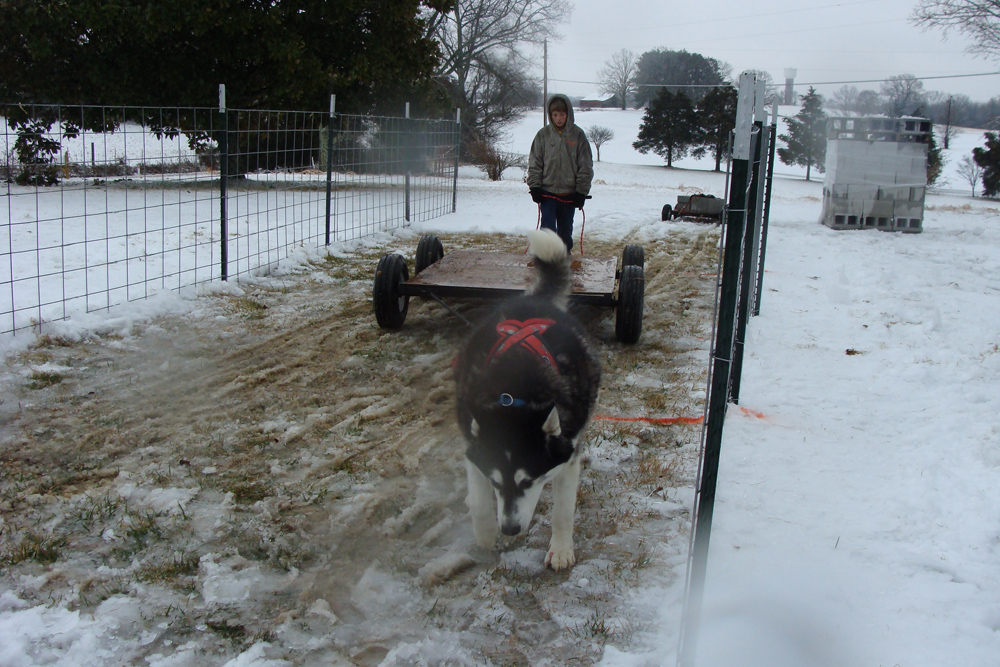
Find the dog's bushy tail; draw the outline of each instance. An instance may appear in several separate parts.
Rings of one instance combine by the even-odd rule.
[[[572,286],[572,272],[569,255],[565,244],[554,231],[541,229],[529,233],[529,254],[535,257],[536,279],[528,294],[549,299],[559,307],[566,308]]]

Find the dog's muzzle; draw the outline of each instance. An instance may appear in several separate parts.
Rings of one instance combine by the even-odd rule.
[[[522,528],[519,522],[513,521],[504,521],[501,526],[502,533],[507,536],[514,536],[518,535],[522,532]]]

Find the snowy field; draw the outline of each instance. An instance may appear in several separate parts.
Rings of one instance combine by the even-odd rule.
[[[928,195],[923,233],[836,232],[819,225],[822,180],[806,183],[801,170],[777,165],[761,314],[749,326],[740,405],[730,408],[723,445],[699,656],[701,665],[877,665],[911,667],[995,665],[1000,654],[1000,495],[995,490],[1000,454],[1000,204],[970,197],[954,166],[982,137],[971,130],[960,133],[947,153],[943,183]],[[171,608],[247,609],[248,599],[310,589],[322,568],[278,571],[225,553],[201,552],[184,594],[141,582],[114,589],[98,606],[81,604],[94,590],[60,564],[32,569],[6,565],[0,583],[0,666],[114,664],[127,660],[156,667],[214,664],[236,667],[318,664],[426,665],[565,664],[558,656],[611,667],[673,664],[682,602],[686,528],[679,510],[693,495],[682,469],[677,487],[649,489],[645,531],[655,533],[650,564],[609,588],[605,572],[622,562],[607,554],[614,537],[595,502],[584,503],[585,525],[601,528],[572,572],[558,581],[536,567],[541,555],[531,541],[490,556],[467,555],[471,529],[461,511],[461,479],[442,484],[450,495],[442,516],[411,548],[424,563],[389,571],[363,543],[349,548],[360,567],[345,584],[349,606],[303,594],[297,611],[224,651],[195,636],[177,644],[169,633]],[[91,346],[100,353],[68,369],[50,361],[30,335],[2,340],[6,363],[0,370],[0,455],[6,463],[32,431],[34,404],[49,410],[34,383],[49,373],[80,374],[111,359],[113,350],[147,354],[148,339],[183,350],[185,342],[167,336],[183,323],[185,332],[207,330],[238,318],[218,300],[253,293],[252,283],[157,298],[51,325],[50,338]],[[692,253],[706,237],[701,225],[659,222],[659,208],[680,194],[702,191],[722,196],[724,176],[691,159],[668,171],[658,157],[631,150],[641,112],[578,112],[577,124],[610,126],[617,136],[603,148],[586,214],[584,251],[638,241],[655,250],[646,263],[663,262],[672,242]],[[517,172],[494,184],[465,167],[459,180],[458,213],[413,226],[409,232],[333,247],[336,261],[371,258],[385,249],[410,248],[420,233],[467,235],[519,234],[535,226],[536,211]],[[143,477],[111,477],[113,496],[166,512],[174,521],[200,510],[214,523],[192,527],[218,537],[235,523],[233,503],[212,489],[212,462],[196,460],[202,487],[160,482],[147,466]],[[255,372],[233,368],[225,392],[278,377],[288,389],[310,382],[287,373],[307,339],[332,339],[345,346],[356,333],[334,333],[333,324],[271,340],[252,350],[273,365],[258,369],[249,350],[239,358]],[[300,309],[323,309],[329,288],[342,287],[362,300],[340,316],[364,319],[367,277],[331,277],[317,251],[262,282],[313,295]],[[697,326],[668,335],[670,303],[647,299],[646,328],[637,350],[685,344],[681,365],[708,366],[708,348]],[[602,407],[624,413],[650,372],[609,346]],[[303,514],[324,514],[338,492],[358,493],[354,509],[337,518],[364,517],[378,486],[344,486],[339,476],[327,488],[307,490]],[[300,414],[269,420],[267,433],[294,442],[317,423],[336,434],[341,426],[318,409]],[[615,467],[632,461],[609,447],[616,436],[595,428],[591,483],[614,479]],[[450,358],[452,338],[415,324],[422,348],[413,362],[431,377],[434,363]],[[382,515],[373,539],[433,505],[434,486],[420,486],[397,522]],[[64,422],[54,429],[41,411],[50,438],[73,451],[73,409],[98,399],[69,395]],[[363,362],[354,356],[324,378],[358,377],[345,391],[351,405],[365,395]],[[150,355],[151,373],[172,377],[178,363],[204,364],[196,348],[172,360]],[[19,480],[4,477],[0,532],[7,539],[17,519],[9,498]],[[15,505],[42,509],[76,501],[70,488],[56,501],[39,491]],[[510,148],[524,153],[539,122],[528,119],[511,134]],[[668,448],[668,431],[640,431],[626,444]],[[622,548],[650,543],[642,527],[621,525]],[[352,652],[328,638],[371,646],[380,629],[386,629],[379,650]],[[405,378],[415,371],[397,363],[398,351],[384,350],[383,366]],[[369,415],[375,430],[401,404],[385,402]],[[98,536],[112,546],[136,525],[135,519]],[[698,393],[686,388],[669,410],[692,410]],[[288,480],[292,466],[270,460],[268,471],[277,480]],[[398,466],[426,455],[429,441],[414,444]],[[518,616],[529,596],[542,601],[535,617]],[[453,576],[446,588],[427,588],[426,575]],[[704,285],[689,284],[691,303],[703,309]],[[410,398],[444,391],[420,379]],[[322,450],[298,455],[301,465],[319,467]],[[430,629],[418,638],[391,634],[409,625]],[[57,529],[59,519],[39,513],[40,530]],[[138,385],[137,406],[161,397]],[[221,634],[211,616],[194,633]],[[455,630],[461,605],[476,619]],[[124,432],[118,422],[104,427],[109,442]],[[492,651],[464,643],[470,634]],[[414,433],[402,422],[401,444]],[[362,438],[348,422],[344,437]],[[158,450],[152,441],[132,456]],[[44,600],[51,588],[71,592]]]

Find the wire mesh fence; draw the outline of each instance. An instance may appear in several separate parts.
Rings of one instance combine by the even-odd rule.
[[[105,309],[159,292],[266,271],[298,248],[354,239],[455,211],[459,129],[456,121],[339,115],[320,112],[229,110],[198,108],[79,107],[0,104],[0,178],[4,183],[0,212],[7,220],[0,227],[0,335],[15,332],[76,313]]]

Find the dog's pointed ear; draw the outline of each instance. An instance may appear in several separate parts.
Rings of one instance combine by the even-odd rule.
[[[557,437],[561,435],[561,426],[557,409],[554,406],[543,424],[542,429],[545,434],[550,437]]]

